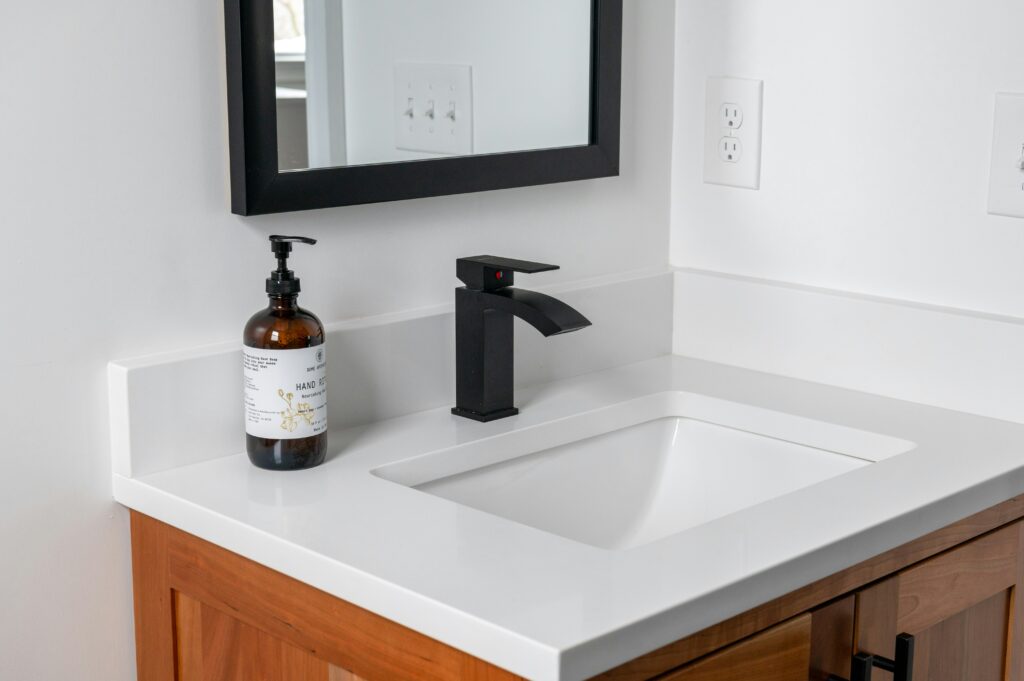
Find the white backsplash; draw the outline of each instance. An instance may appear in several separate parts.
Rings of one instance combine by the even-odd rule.
[[[1020,423],[1024,420],[1024,319],[749,278],[690,270],[676,271],[674,303],[676,322],[673,351],[677,354]]]
[[[226,344],[109,363],[112,444],[116,473],[129,478],[244,451],[241,343]],[[454,319],[451,305],[414,312],[327,325],[329,425],[334,430],[452,404],[454,396]],[[540,289],[574,306],[594,323],[580,332],[545,338],[526,325],[516,323],[516,384],[523,385],[551,381],[661,356],[671,353],[673,277],[670,271],[655,271]]]

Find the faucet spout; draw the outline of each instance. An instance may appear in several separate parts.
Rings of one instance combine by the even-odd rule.
[[[487,297],[491,308],[511,313],[528,323],[546,337],[576,331],[591,325],[590,321],[575,309],[558,299],[538,292],[513,288],[506,288],[482,294]]]
[[[548,295],[512,287],[515,273],[531,273],[553,270],[556,266],[492,256],[476,256],[457,260],[457,276],[466,286],[456,289],[456,406],[452,410],[455,415],[486,422],[518,414],[513,402],[514,370],[513,355],[514,317],[519,317],[546,337],[575,331],[591,325],[589,320],[569,305]]]

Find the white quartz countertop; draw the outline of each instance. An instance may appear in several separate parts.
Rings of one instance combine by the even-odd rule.
[[[332,455],[323,466],[306,472],[274,473],[253,468],[243,452],[137,477],[114,475],[114,494],[123,504],[527,678],[545,681],[584,679],[1024,492],[1024,426],[686,358],[670,356],[519,391],[520,416],[484,425],[458,418],[442,408],[330,434]],[[692,392],[907,440],[917,444],[912,450],[648,544],[624,550],[600,549],[492,515],[374,476],[372,469],[415,456],[525,428],[671,389]]]

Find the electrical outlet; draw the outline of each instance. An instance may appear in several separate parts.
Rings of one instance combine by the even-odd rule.
[[[1024,218],[1024,94],[1009,94],[1003,93],[996,96],[995,118],[991,162],[989,204],[989,213],[1003,216]]]
[[[709,78],[707,82],[706,99],[704,178],[706,183],[753,189],[759,189],[761,166],[763,81],[733,78]]]
[[[394,96],[395,148],[405,150],[455,155],[473,154],[473,122],[472,71],[470,66],[406,63],[395,63],[394,68]]]
[[[743,110],[737,103],[727,103],[722,105],[720,113],[720,117],[723,127],[731,129],[738,129],[742,126],[743,120]]]
[[[721,160],[730,163],[739,163],[741,159],[743,151],[742,144],[738,137],[725,137],[720,140],[719,147],[719,156]]]

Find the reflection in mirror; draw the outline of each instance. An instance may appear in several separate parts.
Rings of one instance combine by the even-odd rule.
[[[592,0],[266,0],[274,3],[279,167],[283,170],[359,165],[587,145],[590,138]]]

